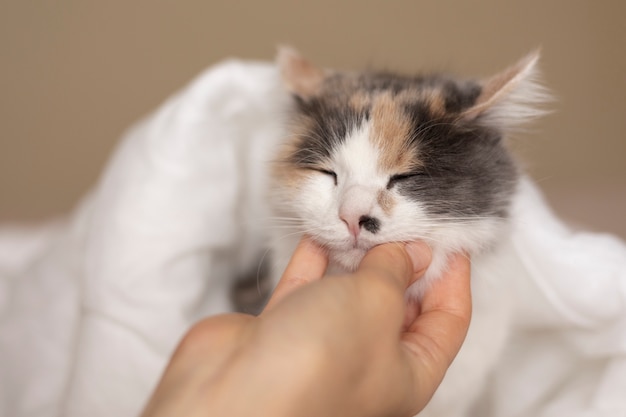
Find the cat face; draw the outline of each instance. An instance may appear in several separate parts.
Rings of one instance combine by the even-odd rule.
[[[380,243],[421,239],[447,250],[477,250],[491,242],[505,222],[517,178],[517,169],[502,140],[505,131],[504,107],[523,109],[523,102],[510,103],[514,84],[529,77],[514,79],[535,62],[536,57],[518,64],[519,70],[509,70],[508,77],[498,76],[488,83],[460,81],[444,76],[406,77],[381,73],[346,74],[320,70],[288,50],[280,59],[285,81],[294,98],[289,139],[274,167],[275,205],[285,216],[297,219],[299,231],[309,234],[329,250],[332,259],[344,269],[353,270],[366,251]],[[503,89],[511,90],[503,102]]]

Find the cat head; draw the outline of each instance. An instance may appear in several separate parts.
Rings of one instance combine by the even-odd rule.
[[[291,49],[282,48],[277,59],[284,84],[293,99],[288,139],[274,166],[274,202],[278,211],[297,222],[298,227],[330,250],[331,257],[346,269],[354,268],[368,249],[380,243],[420,239],[447,250],[476,251],[492,242],[506,221],[518,178],[517,168],[503,141],[508,132],[540,113],[535,105],[545,100],[544,89],[536,82],[538,53],[530,54],[508,69],[483,81],[463,80],[440,74],[409,76],[380,72],[340,72],[319,68]]]

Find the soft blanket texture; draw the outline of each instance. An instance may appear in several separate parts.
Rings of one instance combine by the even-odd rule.
[[[261,221],[267,211],[261,191],[265,183],[265,164],[282,138],[281,112],[286,98],[274,65],[231,61],[210,69],[126,135],[98,185],[66,219],[41,226],[0,228],[0,413],[5,416],[137,416],[182,334],[199,318],[231,308],[224,296],[232,278],[254,259],[264,235]],[[553,215],[532,183],[525,179],[514,210],[516,220],[506,253],[506,281],[516,295],[515,323],[508,349],[486,391],[482,412],[488,416],[626,416],[626,246],[615,237],[572,231]]]

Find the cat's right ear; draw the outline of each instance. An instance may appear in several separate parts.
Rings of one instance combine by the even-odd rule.
[[[302,56],[294,48],[283,46],[278,49],[276,61],[280,71],[282,79],[288,91],[302,99],[307,100],[316,95],[320,90],[327,72],[319,68]]]

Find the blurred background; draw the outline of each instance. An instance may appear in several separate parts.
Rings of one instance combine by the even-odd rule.
[[[515,149],[558,213],[575,226],[626,236],[626,2],[616,0],[600,2],[570,0],[509,2],[492,0],[470,2],[438,0],[414,1],[319,0],[306,2],[282,0],[254,1],[190,1],[116,0],[104,1],[0,0],[0,222],[40,221],[69,212],[95,182],[123,132],[210,65],[229,57],[257,60],[272,60],[277,44],[290,43],[322,66],[350,69],[372,67],[411,72],[423,70],[449,70],[462,75],[481,77],[497,72],[540,45],[544,80],[556,97],[551,115],[535,123],[530,131],[511,140]]]

